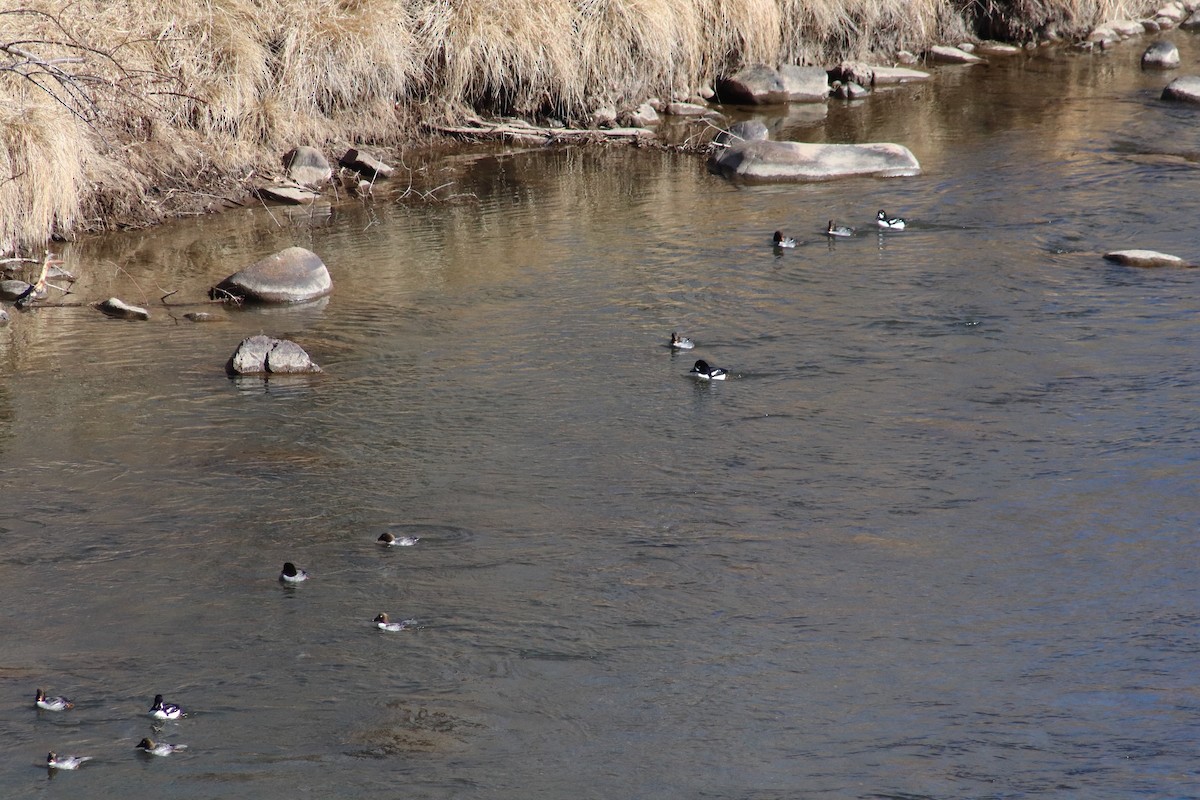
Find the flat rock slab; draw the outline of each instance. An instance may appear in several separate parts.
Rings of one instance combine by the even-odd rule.
[[[881,177],[912,176],[920,173],[920,164],[910,150],[902,145],[887,143],[851,144],[826,144],[753,140],[715,150],[710,159],[710,168],[728,177],[769,181],[818,181],[850,176],[877,176]]]
[[[111,297],[103,301],[95,304],[95,308],[107,316],[115,318],[138,320],[149,320],[152,315],[144,308],[128,304],[116,297]]]
[[[1108,252],[1104,255],[1104,259],[1117,263],[1129,266],[1149,268],[1158,267],[1184,267],[1193,266],[1180,257],[1155,251],[1145,250],[1124,250]]]
[[[1161,99],[1193,103],[1200,103],[1200,77],[1194,76],[1182,76],[1170,82],[1162,92]]]
[[[331,277],[326,266],[315,253],[300,247],[290,247],[264,258],[229,276],[210,290],[209,295],[214,299],[233,299],[246,302],[288,304],[304,302],[329,295],[333,288]]]
[[[984,63],[985,59],[956,47],[939,45],[931,48],[928,52],[928,56],[933,62],[948,64],[975,64]]]
[[[350,169],[369,179],[390,178],[394,171],[392,167],[364,152],[352,147],[345,152],[339,161],[340,166]]]
[[[290,205],[305,205],[313,203],[320,198],[320,194],[298,185],[269,185],[260,187],[256,191],[258,196],[265,200]]]
[[[226,372],[231,375],[296,374],[309,374],[323,372],[320,368],[297,343],[287,340],[282,340],[264,335],[256,335],[243,340],[230,358],[226,365]]]
[[[930,73],[910,68],[899,67],[871,66],[872,82],[876,85],[891,85],[930,80]]]

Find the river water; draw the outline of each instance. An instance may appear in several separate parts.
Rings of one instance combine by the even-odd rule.
[[[81,302],[117,295],[153,309],[149,324],[109,320],[84,307],[20,313],[0,335],[0,609],[0,795],[5,797],[340,798],[1154,798],[1199,796],[1200,500],[1197,496],[1200,366],[1200,270],[1136,270],[1104,262],[1104,251],[1142,246],[1200,260],[1195,221],[1200,187],[1197,111],[1157,100],[1169,76],[1138,71],[1139,42],[1100,56],[1023,57],[986,67],[937,69],[935,81],[770,122],[782,135],[831,141],[900,141],[923,163],[920,178],[741,187],[707,173],[701,156],[629,148],[563,149],[481,146],[413,165],[437,202],[400,198],[403,181],[369,202],[298,211],[254,209],[76,243],[65,251]],[[299,243],[329,263],[336,289],[326,302],[291,309],[222,311],[214,324],[190,324],[157,300],[183,301],[260,256]],[[229,380],[222,366],[241,338],[258,332],[296,340],[324,367],[321,377]],[[155,723],[145,714],[156,692],[189,711],[180,722]],[[80,772],[46,773],[47,750],[94,756]],[[685,377],[696,357],[729,369],[729,381],[702,385]],[[133,747],[144,735],[190,747],[168,758],[139,757]],[[77,702],[66,714],[34,710],[38,686]],[[908,230],[878,234],[871,225],[879,207],[910,219]],[[398,634],[372,628],[377,612],[418,621]],[[831,216],[861,232],[831,244],[820,233]],[[275,580],[288,559],[313,576],[294,588]],[[383,549],[374,542],[383,531],[420,537],[416,546]],[[695,351],[677,355],[665,346],[672,329],[697,339]],[[794,251],[769,247],[775,228],[804,240]],[[1178,33],[1186,64],[1200,51]]]

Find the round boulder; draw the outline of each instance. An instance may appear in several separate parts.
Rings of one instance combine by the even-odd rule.
[[[1180,55],[1177,46],[1172,42],[1165,40],[1159,40],[1150,45],[1143,54],[1141,58],[1141,68],[1146,69],[1174,69],[1180,66]]]
[[[1200,77],[1194,76],[1182,76],[1174,80],[1164,88],[1161,98],[1165,100],[1170,100],[1193,103],[1200,103]]]
[[[282,158],[283,165],[289,178],[299,184],[315,186],[328,182],[332,175],[332,169],[328,161],[320,150],[307,146],[300,146],[288,151]]]
[[[305,302],[329,295],[332,291],[332,281],[326,266],[316,254],[302,247],[293,246],[258,261],[226,278],[210,290],[209,295],[214,299],[230,299],[242,302],[285,304]]]
[[[243,340],[230,358],[226,365],[226,371],[231,375],[297,374],[319,373],[322,371],[299,345],[289,340],[282,340],[263,335],[256,335]]]

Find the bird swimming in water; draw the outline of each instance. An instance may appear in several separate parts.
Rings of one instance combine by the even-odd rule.
[[[895,217],[888,217],[885,211],[881,209],[877,215],[877,223],[880,228],[899,230],[903,230],[906,226],[906,222],[903,218]]]
[[[727,376],[727,370],[716,367],[711,367],[705,360],[701,359],[696,361],[693,367],[688,374],[700,380],[725,380]]]
[[[44,689],[38,688],[35,697],[35,704],[37,708],[52,711],[63,711],[68,710],[74,707],[74,703],[66,697],[58,696],[52,697],[46,695]]]
[[[387,613],[379,613],[373,620],[376,626],[381,630],[393,632],[403,631],[417,622],[413,619],[409,619],[399,622],[391,622]]]
[[[308,573],[304,570],[299,569],[291,562],[285,562],[279,577],[279,580],[286,583],[298,583],[308,579]]]
[[[57,769],[74,770],[79,768],[85,762],[93,759],[93,757],[87,756],[60,756],[52,751],[47,754],[46,765],[48,769]]]
[[[854,233],[854,229],[847,226],[839,225],[835,224],[834,220],[829,220],[827,228],[825,232],[828,236],[835,237],[851,237]]]
[[[414,546],[419,541],[419,537],[404,536],[398,537],[389,532],[385,532],[378,537],[377,541],[380,545],[388,547],[395,546]]]
[[[684,350],[693,349],[695,345],[694,341],[687,337],[682,337],[676,332],[672,332],[671,336],[670,345],[672,349]]]
[[[773,244],[775,247],[786,248],[795,248],[797,245],[796,238],[784,236],[781,231],[777,231],[774,233]]]
[[[152,705],[148,713],[156,719],[173,720],[179,719],[185,715],[182,709],[179,705],[172,703],[165,703],[162,694],[157,694],[154,698]]]
[[[173,753],[187,748],[187,744],[174,744],[163,742],[156,742],[148,738],[144,738],[134,747],[149,754],[160,756],[167,756]]]

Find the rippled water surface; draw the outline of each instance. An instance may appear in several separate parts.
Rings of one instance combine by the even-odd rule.
[[[0,335],[0,627],[0,794],[6,797],[851,798],[1199,797],[1197,390],[1200,385],[1200,270],[1133,270],[1103,261],[1105,250],[1145,246],[1197,260],[1198,111],[1156,99],[1169,77],[1137,70],[1138,43],[1105,55],[1025,58],[985,68],[941,68],[934,82],[769,122],[781,135],[832,141],[887,140],[909,145],[926,169],[920,178],[743,187],[708,174],[700,157],[652,150],[477,147],[420,166],[440,201],[409,203],[398,185],[367,203],[296,212],[251,210],[74,244],[66,252],[81,302],[116,295],[154,310],[150,323],[113,322],[83,307],[20,313]],[[312,248],[329,264],[337,289],[328,301],[296,309],[217,311],[220,322],[189,324],[157,300],[185,301],[244,264],[292,243]],[[326,370],[311,379],[230,381],[221,368],[241,337],[262,332],[299,341]],[[190,713],[155,733],[146,711],[158,692]],[[48,750],[95,756],[83,770],[49,775],[40,766]],[[138,756],[133,745],[146,735],[191,746],[166,760]],[[731,380],[706,386],[684,376],[698,356],[730,370]],[[76,699],[64,715],[32,709],[37,686]],[[415,630],[383,634],[369,624],[377,612],[418,619]],[[878,207],[910,218],[909,230],[879,234],[871,226]],[[830,216],[861,231],[833,244],[819,234]],[[286,559],[313,576],[293,589],[275,580]],[[421,537],[416,546],[383,550],[374,541],[384,531]],[[697,350],[677,356],[664,346],[672,329],[696,338]],[[779,253],[767,243],[777,227],[805,242]],[[1189,65],[1200,50],[1177,33]]]

